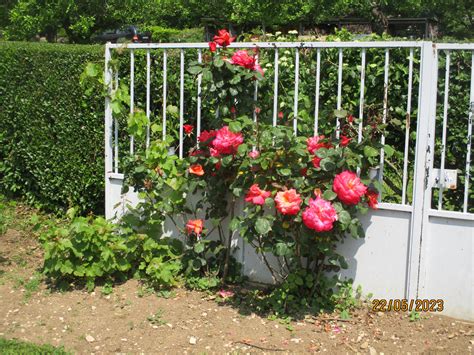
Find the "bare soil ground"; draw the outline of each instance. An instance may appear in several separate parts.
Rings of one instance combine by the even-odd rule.
[[[226,304],[218,304],[213,295],[178,288],[169,298],[158,297],[152,293],[146,293],[138,282],[133,280],[115,287],[112,294],[106,295],[98,289],[92,293],[80,290],[62,293],[47,289],[38,272],[42,262],[42,252],[32,232],[10,229],[0,237],[0,337],[11,339],[15,338],[40,344],[47,343],[57,346],[63,345],[66,350],[76,353],[150,353],[169,354],[192,353],[304,353],[308,352],[389,354],[398,353],[472,353],[474,345],[474,324],[434,314],[422,314],[420,320],[411,322],[407,313],[371,313],[368,308],[358,309],[349,321],[339,321],[337,315],[309,316],[302,320],[289,323],[277,320],[270,320]]]

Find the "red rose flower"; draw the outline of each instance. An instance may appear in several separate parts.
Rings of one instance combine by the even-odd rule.
[[[207,131],[205,130],[203,131],[202,131],[198,138],[200,143],[204,145],[209,145],[215,137],[216,135],[216,131],[214,130]]]
[[[255,112],[257,115],[260,114],[261,110],[259,107],[255,107]]]
[[[367,186],[362,183],[355,173],[348,171],[344,171],[336,176],[333,183],[333,190],[337,195],[339,199],[344,203],[348,205],[355,205],[359,202],[361,197],[365,194],[367,190]]]
[[[271,194],[271,192],[263,190],[259,188],[258,184],[253,184],[248,192],[245,197],[245,202],[250,202],[256,205],[262,205],[265,203],[265,199],[269,197]]]
[[[185,133],[185,134],[189,135],[192,134],[194,127],[195,126],[188,124],[187,124],[183,125],[183,126]]]
[[[353,123],[354,119],[355,118],[351,115],[348,115],[347,120],[350,124]]]
[[[297,193],[295,189],[291,189],[286,191],[281,191],[276,194],[275,201],[277,210],[284,215],[295,215],[299,212],[302,201],[299,194]]]
[[[312,163],[315,168],[320,168],[320,163],[322,159],[323,158],[317,157],[319,156],[314,156],[312,159]]]
[[[230,112],[233,114],[237,113],[236,112],[236,108],[237,107],[233,106],[230,108]]]
[[[340,141],[340,146],[345,147],[351,142],[352,138],[342,135],[341,134]]]
[[[203,229],[203,222],[201,219],[197,219],[195,220],[189,220],[186,225],[186,229],[188,234],[192,234],[193,233],[197,235],[199,237]]]
[[[217,44],[214,42],[209,42],[209,48],[211,52],[215,52],[216,50]]]
[[[378,209],[378,196],[379,196],[378,192],[372,190],[368,190],[365,195],[367,200],[368,206],[373,209]]]
[[[229,46],[235,39],[235,37],[231,37],[229,33],[226,29],[222,29],[218,31],[218,35],[214,36],[213,40],[216,44],[220,46],[225,47]]]
[[[194,164],[190,166],[188,170],[190,173],[195,175],[200,176],[204,175],[204,171],[201,165],[199,164]]]
[[[309,169],[305,168],[302,168],[300,171],[300,175],[305,176],[307,175],[307,170]]]
[[[284,116],[282,111],[279,111],[278,113],[278,117],[279,119],[283,119]]]

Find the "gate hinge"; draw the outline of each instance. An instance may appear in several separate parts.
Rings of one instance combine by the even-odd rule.
[[[433,173],[432,186],[433,188],[437,188],[450,189],[455,190],[457,187],[457,170],[455,169],[444,169],[443,172],[443,176],[441,176],[441,169],[433,169]]]

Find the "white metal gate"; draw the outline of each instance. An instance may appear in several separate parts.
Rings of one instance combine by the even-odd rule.
[[[315,51],[315,64],[314,125],[316,134],[319,120],[321,74],[321,59],[327,49],[337,49],[337,109],[343,108],[343,72],[345,51],[360,50],[360,74],[359,117],[364,117],[367,57],[367,50],[376,48],[385,51],[384,70],[383,117],[385,123],[389,109],[388,90],[390,83],[391,51],[403,48],[408,50],[407,90],[404,161],[403,165],[401,203],[379,203],[379,209],[363,220],[367,237],[363,240],[349,240],[341,246],[341,252],[347,257],[350,268],[343,274],[352,278],[366,290],[373,293],[376,298],[443,299],[445,304],[444,314],[466,319],[474,319],[474,266],[473,262],[474,216],[470,203],[472,199],[471,152],[472,118],[474,106],[474,44],[439,44],[422,42],[319,42],[233,43],[230,48],[252,48],[257,46],[262,50],[274,51],[273,125],[277,125],[280,50],[294,49],[294,129],[297,134],[298,98],[300,74],[300,50]],[[166,108],[167,101],[168,51],[179,51],[179,156],[183,157],[184,94],[195,95],[197,128],[199,134],[201,123],[201,82],[199,78],[196,93],[184,93],[185,51],[193,51],[200,62],[208,43],[180,44],[107,44],[105,49],[106,81],[110,87],[118,78],[108,65],[113,50],[130,50],[129,78],[131,99],[130,108],[132,113],[135,105],[135,52],[144,51],[146,56],[145,111],[149,118],[151,102],[157,99],[150,96],[151,77],[151,52],[162,53],[162,65],[159,69],[163,81],[161,97],[163,136],[166,136],[167,115]],[[465,166],[459,168],[464,180],[463,204],[458,211],[443,210],[443,193],[456,182],[456,171],[445,168],[449,100],[451,55],[459,52],[467,52],[471,58],[469,93],[462,108],[466,122]],[[105,153],[106,217],[111,218],[123,212],[127,201],[137,203],[136,195],[121,195],[123,176],[120,172],[119,131],[117,121],[113,118],[109,100],[106,98],[105,123]],[[251,249],[237,239],[241,252],[238,257],[244,264],[244,272],[256,281],[268,281],[268,275],[259,259]],[[417,110],[415,157],[413,167],[413,185],[410,192],[407,183],[409,172],[410,117]],[[444,91],[439,101],[438,78],[440,56],[444,61]],[[416,78],[418,82],[418,107],[412,107],[412,99],[416,92],[413,84]],[[385,162],[382,149],[380,167],[382,180]],[[437,193],[438,203],[433,205],[433,190]],[[415,64],[419,62],[419,75],[415,77]],[[133,137],[130,137],[130,153],[134,147]],[[435,164],[438,146],[440,162]],[[437,115],[442,118],[441,124],[437,124]],[[436,139],[442,142],[436,145]]]

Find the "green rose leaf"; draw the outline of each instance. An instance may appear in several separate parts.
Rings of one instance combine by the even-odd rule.
[[[255,230],[261,235],[266,235],[271,229],[271,225],[269,220],[261,217],[259,217],[256,222],[255,226]]]

